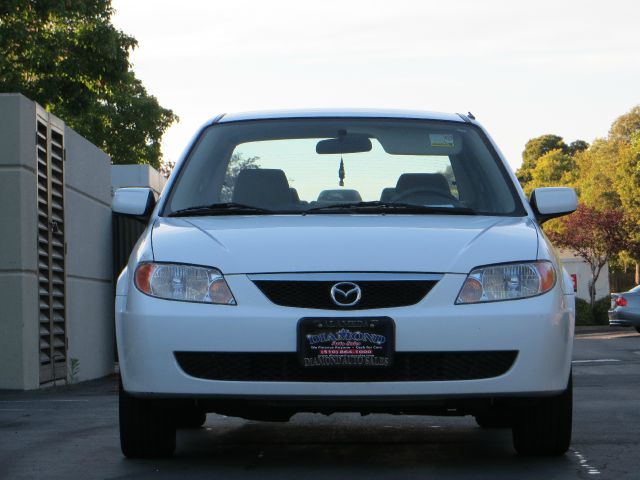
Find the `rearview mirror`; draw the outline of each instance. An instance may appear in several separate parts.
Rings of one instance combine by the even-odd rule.
[[[141,187],[130,187],[126,188],[121,188],[116,190],[112,203],[112,211],[117,214],[142,217],[146,217],[150,215],[156,203],[156,199],[155,194],[151,188]]]
[[[550,219],[566,215],[576,210],[578,205],[578,201],[577,196],[573,188],[563,187],[549,187],[545,188],[538,188],[533,191],[530,198],[530,204],[540,225]]]
[[[319,154],[334,154],[355,153],[372,151],[372,144],[369,138],[363,134],[345,134],[341,135],[336,138],[328,139],[319,141],[316,146],[316,152]]]

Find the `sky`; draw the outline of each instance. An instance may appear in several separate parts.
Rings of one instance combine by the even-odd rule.
[[[613,120],[640,102],[640,4],[637,0],[520,2],[488,0],[424,1],[329,0],[301,1],[113,0],[115,26],[139,41],[131,56],[134,72],[164,107],[171,108],[181,119],[164,134],[162,149],[165,160],[176,160],[199,126],[218,113],[285,108],[401,108],[465,113],[469,111],[486,127],[515,170],[521,163],[521,154],[527,139],[546,133],[557,133],[568,142],[605,136]]]

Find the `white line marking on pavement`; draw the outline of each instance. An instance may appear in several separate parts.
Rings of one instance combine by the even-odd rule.
[[[0,412],[7,412],[11,411],[15,412],[19,411],[24,412],[50,412],[56,409],[50,408],[0,408]]]
[[[622,360],[616,359],[591,359],[587,360],[573,360],[572,363],[593,363],[612,362],[619,362]]]
[[[58,399],[48,399],[46,400],[0,400],[0,404],[13,403],[46,403],[50,402],[67,403],[86,403],[90,400]]]
[[[572,451],[579,461],[579,466],[585,469],[586,469],[588,474],[591,475],[598,475],[602,473],[597,469],[588,464],[587,458],[583,456],[580,452],[573,450]]]

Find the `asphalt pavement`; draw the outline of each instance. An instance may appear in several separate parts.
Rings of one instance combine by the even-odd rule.
[[[317,414],[298,414],[288,423],[255,422],[209,414],[204,428],[193,431],[179,431],[176,455],[169,460],[127,460],[120,454],[117,425],[117,385],[114,378],[32,392],[0,392],[0,479],[181,478],[339,479],[348,478],[544,479],[598,478],[640,479],[640,335],[629,329],[581,329],[576,339],[574,361],[574,432],[571,451],[561,458],[520,458],[512,449],[510,430],[480,430],[472,417],[454,418],[409,416],[337,414],[328,417]]]

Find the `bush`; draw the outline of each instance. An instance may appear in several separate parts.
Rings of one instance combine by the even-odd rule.
[[[595,302],[593,311],[591,310],[589,302],[579,298],[576,298],[576,325],[580,326],[597,325],[608,325],[608,311],[610,307],[610,296],[608,295]]]
[[[608,295],[596,301],[594,307],[593,311],[594,323],[598,325],[609,325],[608,314],[608,310],[610,309],[611,299],[609,295]]]
[[[589,302],[579,298],[575,298],[576,316],[576,325],[582,326],[589,325],[594,325],[594,316],[591,310]]]

